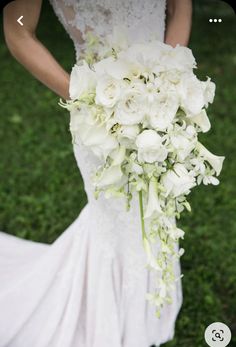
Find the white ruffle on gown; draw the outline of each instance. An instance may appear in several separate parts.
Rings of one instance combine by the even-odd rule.
[[[0,232],[0,347],[148,347],[153,344],[159,345],[173,338],[176,318],[182,303],[182,290],[180,281],[176,282],[176,288],[173,294],[173,304],[165,306],[159,320],[155,315],[155,307],[145,299],[146,292],[154,290],[154,276],[146,268],[146,257],[142,245],[138,199],[132,201],[130,211],[126,213],[124,199],[105,199],[102,195],[95,201],[90,178],[91,173],[96,167],[98,160],[79,142],[73,146],[75,156],[84,181],[88,202],[77,218],[52,245],[25,240]],[[155,19],[155,31],[163,41],[164,25],[165,1],[159,0],[137,1],[119,1],[119,7],[115,1],[103,1],[83,0],[56,0],[51,3],[66,29],[74,40],[78,58],[80,45],[75,41],[76,29],[80,28],[83,34],[83,21],[96,25],[96,33],[107,33],[111,25],[116,24],[121,19],[132,29],[139,27],[151,29]],[[180,275],[180,263],[176,262],[176,276]],[[110,10],[111,15],[110,22],[107,18]],[[142,34],[148,35],[148,31],[143,30]],[[106,22],[102,21],[102,16],[106,16]],[[96,20],[94,17],[96,7]],[[105,8],[109,5],[109,11]]]

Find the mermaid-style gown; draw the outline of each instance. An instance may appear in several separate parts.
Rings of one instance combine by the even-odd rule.
[[[148,347],[153,344],[159,345],[173,338],[175,321],[182,303],[181,282],[176,282],[176,288],[173,295],[173,304],[165,306],[159,320],[155,315],[155,307],[145,299],[145,292],[154,290],[154,277],[146,268],[146,257],[142,245],[138,199],[132,200],[130,212],[126,212],[123,199],[106,199],[101,195],[98,200],[94,200],[93,189],[90,179],[90,174],[97,164],[97,159],[79,142],[73,146],[77,163],[83,177],[88,202],[77,218],[54,243],[50,245],[25,240],[0,232],[0,347]],[[53,7],[63,25],[74,41],[78,59],[81,46],[78,28],[83,35],[87,25],[101,35],[110,33],[112,25],[126,25],[129,29],[129,34],[132,39],[144,40],[154,34],[162,41],[164,36],[165,0],[51,0]],[[176,263],[176,274],[180,274],[180,264]]]

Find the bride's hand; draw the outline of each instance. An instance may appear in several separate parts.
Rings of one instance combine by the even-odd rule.
[[[7,45],[13,56],[32,73],[35,77],[60,96],[65,99],[69,99],[69,75],[58,63],[47,49],[37,38],[35,33],[37,26],[41,10],[42,0],[36,0],[32,1],[26,0],[18,0],[10,3],[4,8],[4,32]],[[16,19],[23,15],[23,26],[20,26]]]
[[[165,37],[165,43],[166,43],[174,47],[178,44],[185,46],[189,45],[188,44],[191,30],[192,16],[192,0],[167,0],[167,19]]]

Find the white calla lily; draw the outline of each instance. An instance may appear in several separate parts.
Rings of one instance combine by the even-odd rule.
[[[207,150],[205,146],[204,146],[199,142],[198,142],[196,147],[198,151],[200,156],[202,156],[212,167],[215,171],[217,176],[219,175],[222,169],[223,163],[223,162],[225,158],[224,156],[217,156],[213,154],[208,150]]]
[[[211,126],[209,119],[205,110],[202,110],[199,114],[195,115],[192,117],[190,117],[191,122],[192,121],[200,127],[203,133],[208,132],[210,130]]]
[[[158,214],[162,213],[162,208],[161,210],[160,202],[158,198],[157,185],[157,181],[155,177],[152,177],[150,180],[149,184],[148,197],[148,201],[146,210],[144,216],[145,219],[148,218],[152,217],[154,214]]]

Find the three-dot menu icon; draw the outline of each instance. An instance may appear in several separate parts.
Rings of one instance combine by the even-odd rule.
[[[222,19],[221,18],[217,19],[216,18],[214,19],[210,18],[209,21],[211,23],[221,23],[222,21]]]

